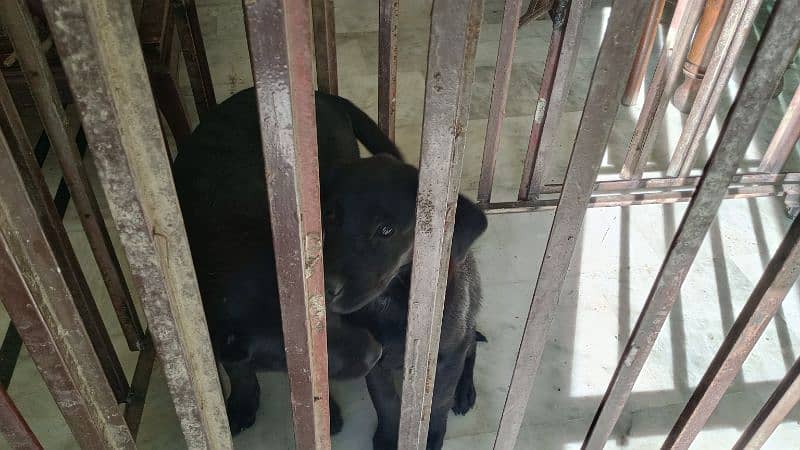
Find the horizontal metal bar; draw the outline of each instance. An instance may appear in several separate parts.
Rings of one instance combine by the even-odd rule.
[[[58,0],[44,0],[45,12],[50,23],[61,23],[64,17],[69,17],[69,26],[53,26],[51,31],[73,94],[77,100],[85,134],[92,149],[100,180],[133,274],[134,285],[141,300],[157,353],[163,364],[166,380],[189,448],[230,449],[232,445],[221,389],[185,231],[155,106],[138,39],[130,7],[127,3],[110,0],[78,0],[66,3]]]
[[[753,349],[800,274],[800,216],[794,222],[771,260],[731,329],[726,336],[718,351],[668,436],[664,444],[664,448],[688,448],[708,420],[742,368],[743,364]]]
[[[0,384],[0,431],[11,448],[17,450],[43,450],[43,447],[32,431],[3,386]]]
[[[692,108],[683,127],[669,164],[667,172],[668,176],[687,176],[690,172],[698,151],[704,141],[710,125],[717,113],[717,107],[723,93],[727,91],[730,78],[739,58],[742,49],[750,35],[753,22],[760,8],[762,0],[733,0],[723,26]]]
[[[434,0],[432,9],[425,96],[413,255],[413,264],[410,284],[398,445],[399,449],[414,450],[428,448],[433,395],[437,385],[436,374],[448,270],[466,139],[477,46],[483,11],[483,0]]]
[[[551,323],[555,315],[559,297],[590,200],[593,184],[596,179],[620,103],[622,92],[626,79],[619,73],[629,73],[632,66],[636,43],[643,30],[646,16],[653,0],[615,0],[600,48],[565,178],[566,182],[556,210],[542,265],[539,272],[514,369],[506,398],[494,447],[498,450],[512,450],[515,446],[539,366]]]
[[[800,16],[800,2],[777,2],[766,31],[748,68],[734,104],[723,125],[718,139],[696,191],[671,244],[640,316],[622,355],[584,443],[584,449],[603,449],[621,413],[661,329],[679,294],[681,286],[727,192],[732,177],[736,172],[766,108],[777,80],[781,77],[793,54],[800,36],[800,27],[796,27],[795,18]],[[683,442],[676,448],[685,448],[690,442]]]
[[[326,320],[322,256],[322,237],[314,94],[312,78],[311,29],[308,1],[264,0],[257,2],[245,2],[245,22],[258,103],[268,199],[278,278],[278,289],[290,387],[296,449],[330,449],[330,417],[328,397]]]
[[[800,358],[792,366],[773,393],[733,447],[732,450],[756,450],[761,448],[767,441],[777,427],[800,401]]]
[[[674,190],[672,191],[646,192],[632,193],[628,191],[616,193],[605,193],[593,195],[588,206],[590,208],[630,206],[652,204],[667,204],[687,202],[691,200],[695,190]],[[735,199],[769,197],[788,197],[800,193],[800,186],[796,183],[790,183],[783,185],[757,185],[737,187],[730,186],[724,199]],[[559,198],[533,200],[532,201],[500,202],[480,205],[487,214],[502,214],[518,212],[537,212],[555,210]]]

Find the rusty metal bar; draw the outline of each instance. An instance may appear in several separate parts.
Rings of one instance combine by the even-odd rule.
[[[215,106],[216,102],[213,85],[202,36],[195,0],[170,0],[183,55],[198,114],[201,118],[207,110]],[[163,42],[163,46],[169,46],[171,42]]]
[[[183,223],[151,90],[138,39],[131,39],[136,30],[129,4],[112,0],[45,0],[44,5],[55,43],[78,105],[87,139],[92,148],[100,179],[132,271],[135,286],[142,302],[157,353],[164,366],[168,386],[189,448],[230,449],[232,445],[223,399]]]
[[[338,82],[334,7],[333,0],[311,0],[311,8],[313,20],[315,62],[317,78],[317,85],[319,90],[334,95],[338,94]]]
[[[18,163],[4,136],[0,134],[0,293],[0,300],[20,333],[31,357],[39,370],[79,444],[85,449],[134,449],[135,445],[122,417],[98,356],[93,347],[76,303],[75,290],[67,278],[73,275],[74,268],[64,264],[66,258],[58,253],[63,250],[52,238],[54,234],[46,214],[39,216],[41,211],[48,210],[52,213],[52,204],[44,201]]]
[[[775,315],[788,292],[800,274],[800,218],[797,218],[773,256],[760,279],[697,387],[664,443],[664,448],[688,448],[699,433],[740,371],[744,362]]]
[[[46,59],[39,46],[39,41],[32,18],[24,0],[12,0],[1,2],[0,15],[5,28],[17,51],[20,64],[30,87],[45,130],[57,155],[66,181],[94,257],[118,317],[130,350],[137,350],[144,331],[135,314],[132,298],[103,219],[99,204],[92,190],[73,137],[69,135],[66,125],[66,115],[60,101],[55,82]],[[103,354],[101,360],[106,365],[112,385],[125,385],[122,369],[115,355]],[[16,116],[12,100],[3,82],[3,108],[8,116]],[[18,118],[9,118],[15,128],[14,137],[19,140],[24,131]],[[24,148],[30,148],[29,142]]]
[[[499,148],[501,136],[501,131],[504,119],[511,74],[522,0],[507,0],[504,4],[504,10],[500,33],[499,49],[494,73],[489,114],[485,138],[483,156],[480,174],[477,197],[479,203],[486,203],[490,202],[496,164],[496,159]],[[548,68],[555,66],[555,61],[549,60]]]
[[[438,357],[439,343],[447,282],[447,275],[466,138],[478,40],[483,11],[483,0],[433,0],[426,83],[414,244],[408,315],[398,448],[407,450],[427,448],[427,441]]]
[[[34,434],[10,397],[4,387],[0,384],[0,432],[5,438],[10,448],[17,450],[43,450],[43,447]]]
[[[646,16],[653,0],[616,0],[610,14],[606,31],[599,52],[566,175],[566,183],[556,210],[542,265],[540,269],[501,419],[498,434],[494,445],[495,449],[512,450],[516,442],[544,348],[549,327],[555,314],[559,296],[591,196],[593,184],[597,176],[616,115],[626,78],[619,75],[629,73],[632,66],[636,43],[643,30]]]
[[[762,0],[734,0],[729,11],[712,57],[709,63],[692,108],[682,130],[667,170],[667,176],[688,176],[694,163],[698,150],[702,146],[711,123],[715,117],[720,99],[723,93],[727,91],[728,83],[744,45],[750,33],[753,22],[760,8]]]
[[[793,97],[786,110],[785,114],[778,127],[762,159],[759,169],[760,172],[775,173],[780,171],[783,167],[794,149],[796,144],[800,138],[800,87],[798,87]]]
[[[538,19],[548,12],[553,3],[560,0],[530,0],[527,10],[520,16],[518,25],[520,28],[529,22]]]
[[[684,280],[724,197],[771,97],[775,84],[788,64],[800,39],[800,27],[796,26],[795,20],[800,14],[800,1],[777,2],[766,31],[749,66],[736,99],[722,127],[721,132],[697,189],[665,258],[640,316],[619,362],[584,443],[584,449],[602,449],[620,415],[654,343],[679,293]]]
[[[644,101],[620,174],[622,179],[637,179],[641,177],[653,149],[672,94],[676,88],[683,64],[690,47],[693,32],[699,20],[705,2],[700,0],[683,0],[687,2],[684,6],[677,8],[682,14],[673,16],[672,22],[660,57]]]
[[[146,335],[145,345],[139,354],[132,379],[128,399],[125,405],[124,414],[125,421],[133,437],[136,438],[141,421],[156,355],[151,341],[149,335]]]
[[[535,112],[518,195],[518,200],[531,200],[536,198],[544,183],[545,172],[552,154],[556,149],[560,122],[563,108],[566,103],[579,48],[582,31],[586,13],[591,2],[587,0],[570,0],[568,4],[562,0],[559,0],[558,7],[555,11],[555,20],[540,90],[540,94]]]
[[[322,257],[322,240],[314,94],[311,76],[311,27],[307,2],[286,0],[245,1],[245,20],[258,102],[269,202],[278,278],[278,285],[288,373],[290,382],[296,449],[330,449],[325,300]]]
[[[636,52],[633,68],[629,76],[622,99],[622,104],[626,106],[630,106],[636,103],[648,68],[650,59],[658,29],[665,5],[666,0],[657,0],[652,6],[647,19],[648,21],[643,35],[639,42]]]
[[[798,359],[790,369],[762,408],[745,430],[740,438],[731,450],[756,450],[761,448],[767,441],[777,427],[800,401],[800,359]]]
[[[378,78],[378,123],[381,129],[392,141],[395,137],[396,95],[397,87],[397,62],[398,52],[397,43],[399,0],[379,0],[379,7]]]

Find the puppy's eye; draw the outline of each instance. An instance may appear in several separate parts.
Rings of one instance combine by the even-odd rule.
[[[394,228],[390,225],[383,224],[379,225],[376,231],[377,235],[383,238],[387,238],[393,235],[394,231]]]

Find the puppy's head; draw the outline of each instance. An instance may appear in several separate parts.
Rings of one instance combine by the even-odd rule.
[[[377,156],[360,160],[339,168],[323,181],[323,202],[324,256],[327,304],[332,311],[344,314],[359,310],[380,295],[402,268],[411,262],[413,248],[418,170],[391,157]],[[486,217],[476,205],[459,195],[451,256],[451,265],[461,263],[473,242],[485,231],[487,224]]]

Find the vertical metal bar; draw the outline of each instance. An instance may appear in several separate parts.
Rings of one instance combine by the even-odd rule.
[[[544,73],[533,121],[532,129],[525,159],[518,197],[522,201],[535,199],[543,188],[546,168],[558,142],[558,131],[563,108],[566,103],[579,48],[585,14],[590,4],[590,0],[570,0],[568,6],[564,1],[559,0]]]
[[[727,335],[693,394],[668,436],[664,444],[664,448],[688,448],[699,433],[740,371],[744,362],[775,315],[788,292],[800,274],[800,218],[796,218],[786,236],[765,269],[763,274]]]
[[[61,104],[54,78],[44,54],[39,47],[39,42],[32,18],[24,0],[11,0],[0,3],[0,17],[17,53],[19,61],[31,89],[41,120],[59,160],[66,181],[94,257],[112,302],[116,310],[130,349],[136,350],[143,335],[143,329],[135,316],[133,302],[120,265],[104,222],[98,202],[92,190],[73,137],[69,135],[66,125],[66,116]],[[103,355],[102,360],[109,371],[112,384],[124,385],[124,374],[115,356]],[[3,109],[13,108],[13,103]],[[11,98],[4,96],[7,101]]]
[[[684,125],[667,169],[667,175],[673,177],[684,177],[689,175],[699,149],[703,143],[710,125],[716,114],[720,98],[727,89],[729,80],[737,62],[742,49],[750,34],[753,22],[760,8],[762,0],[735,0],[731,6],[699,90],[692,109]]]
[[[123,419],[98,357],[93,348],[75,301],[74,292],[67,279],[72,268],[62,263],[63,257],[58,256],[59,248],[53,246],[52,231],[46,230],[50,224],[37,212],[52,207],[42,203],[40,196],[31,194],[30,183],[19,168],[5,137],[0,133],[0,293],[0,300],[20,333],[30,355],[46,383],[79,444],[85,449],[134,449],[135,445]]]
[[[207,110],[215,106],[216,102],[213,85],[202,36],[195,0],[170,0],[183,55],[198,114],[201,118]],[[170,42],[163,42],[162,46],[168,46]]]
[[[147,340],[138,357],[131,383],[131,387],[128,400],[125,405],[124,414],[125,421],[128,426],[133,437],[136,438],[138,433],[145,404],[145,402],[156,357],[154,348],[147,335]]]
[[[616,116],[626,78],[623,74],[629,73],[632,66],[636,43],[643,30],[646,16],[653,0],[615,0],[597,59],[566,175],[566,180],[559,201],[532,299],[531,304],[504,407],[494,448],[500,450],[512,450],[516,442],[544,348],[549,328],[556,311],[559,295],[580,233],[595,181]]]
[[[479,181],[477,198],[479,203],[489,203],[491,195],[496,165],[496,159],[500,144],[502,124],[504,119],[513,61],[522,0],[507,0],[504,4],[504,8],[498,52],[494,74],[489,114],[485,138],[484,149]]]
[[[713,220],[768,103],[775,85],[793,55],[794,47],[800,39],[800,29],[794,21],[800,12],[800,2],[792,1],[777,2],[766,31],[747,70],[740,91],[722,127],[720,135],[693,197],[673,240],[632,334],[627,344],[584,443],[584,449],[602,449],[620,415],[654,343],[679,293],[682,284]]]
[[[396,96],[397,86],[397,59],[398,55],[397,40],[399,5],[399,0],[379,0],[379,31],[378,54],[378,123],[381,129],[393,141],[395,137]]]
[[[164,365],[167,382],[189,448],[230,449],[232,445],[222,394],[179,205],[138,39],[132,39],[136,31],[129,4],[114,0],[44,0],[45,10],[62,63],[78,106],[87,140],[91,144],[100,179],[132,271],[135,286],[142,302],[157,353]]]
[[[4,436],[6,441],[12,449],[19,450],[43,450],[42,446],[32,431],[3,386],[0,384],[0,433]]]
[[[477,46],[483,10],[483,0],[434,0],[432,7],[419,177],[416,212],[415,234],[407,328],[398,448],[406,450],[426,448],[437,364],[448,268],[465,145]]]
[[[639,116],[620,175],[624,179],[637,179],[641,177],[656,141],[660,127],[668,107],[671,96],[676,88],[683,64],[690,47],[693,32],[699,20],[705,2],[700,0],[684,0],[688,2],[684,8],[679,8],[683,14],[675,15],[663,49],[646,95],[644,104]]]
[[[278,285],[287,362],[291,393],[295,440],[297,449],[330,449],[325,303],[322,257],[322,242],[314,96],[311,66],[311,28],[308,4],[303,1],[277,0],[244,0],[245,20],[258,102],[270,213],[278,274]]]
[[[798,87],[792,99],[787,108],[784,116],[775,132],[771,141],[763,157],[758,170],[762,172],[775,173],[780,172],[794,149],[796,144],[800,138],[800,87]]]
[[[338,82],[334,7],[333,0],[311,0],[311,7],[313,22],[314,50],[318,89],[323,92],[335,95],[338,93]],[[379,60],[381,56],[379,52]]]
[[[793,365],[779,384],[773,393],[752,421],[745,430],[740,438],[731,450],[756,450],[761,448],[767,441],[777,427],[800,401],[800,358]]]
[[[658,29],[665,5],[666,0],[657,0],[652,6],[648,17],[645,32],[639,42],[636,52],[633,68],[629,76],[622,99],[622,105],[629,106],[635,104],[639,96],[640,89],[645,78]]]

